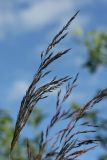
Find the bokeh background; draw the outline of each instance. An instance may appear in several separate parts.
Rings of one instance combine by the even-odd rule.
[[[63,42],[60,44],[58,49],[67,48],[72,48],[71,53],[52,65],[50,67],[53,71],[49,78],[50,79],[54,75],[62,76],[67,75],[75,76],[78,71],[79,73],[78,85],[75,89],[68,101],[68,105],[75,103],[79,105],[83,105],[87,101],[100,89],[107,87],[107,65],[106,67],[107,59],[107,22],[106,18],[107,8],[107,0],[40,0],[0,0],[0,107],[1,111],[6,110],[6,114],[14,120],[13,123],[14,125],[16,119],[22,97],[24,96],[25,92],[29,85],[36,71],[40,61],[40,54],[42,50],[46,48],[50,41],[53,37],[71,16],[76,13],[76,11],[80,10],[79,14],[73,22],[69,30],[69,37]],[[37,105],[41,108],[41,111],[47,115],[47,120],[38,128],[41,129],[48,120],[50,112],[54,111],[54,105],[53,101],[55,101],[56,91],[46,100]],[[91,159],[96,160],[101,156],[105,154],[105,147],[101,145],[95,150],[88,153],[80,158],[81,159],[83,158],[87,160]],[[100,112],[99,117],[106,120],[107,108],[107,102],[106,100],[96,106],[97,111]],[[22,137],[27,136],[32,138],[32,134],[26,127],[22,133]],[[100,44],[103,40],[106,45],[101,50],[95,47],[93,42]],[[1,129],[0,136],[0,145],[3,145],[2,139],[3,129]],[[94,53],[96,52],[96,56],[92,55],[90,59],[91,52],[90,48],[94,48]],[[95,65],[88,63],[95,58],[94,64],[97,63]],[[95,57],[99,56],[101,61],[97,64],[98,59]],[[1,117],[3,118],[4,111],[0,113]],[[107,137],[106,132],[103,132],[104,136]],[[0,152],[3,156],[5,148],[4,150]],[[92,38],[96,38],[94,42]],[[7,121],[3,122],[7,125]],[[8,138],[7,133],[5,138]],[[9,130],[9,126],[6,126]],[[107,125],[105,128],[107,129]]]

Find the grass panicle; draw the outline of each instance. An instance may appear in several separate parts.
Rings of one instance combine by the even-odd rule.
[[[48,75],[51,71],[49,71],[45,72],[44,70],[52,63],[59,58],[66,54],[71,50],[69,49],[65,49],[64,51],[60,51],[55,54],[54,53],[52,50],[59,42],[67,36],[67,33],[63,33],[67,30],[71,23],[74,19],[78,13],[79,11],[67,22],[67,23],[59,32],[53,39],[51,43],[50,43],[46,49],[47,50],[42,51],[41,56],[41,62],[37,72],[34,77],[25,95],[22,100],[19,112],[17,118],[14,134],[11,144],[11,151],[12,151],[17,141],[21,131],[25,125],[34,107],[37,103],[38,101],[42,99],[47,98],[47,96],[46,94],[53,91],[61,86],[61,85],[71,79],[69,78],[71,77],[67,76],[63,77],[58,79],[59,78],[54,78],[49,82],[43,85],[38,88],[37,87],[38,81],[39,83],[41,79]]]
[[[64,107],[65,103],[71,95],[73,90],[77,85],[78,73],[73,80],[73,77],[67,76],[60,78],[56,76],[50,81],[43,84],[38,87],[38,83],[45,77],[49,75],[52,72],[49,70],[47,70],[48,66],[60,58],[68,53],[71,49],[65,49],[65,50],[54,53],[53,49],[68,35],[68,28],[77,15],[79,10],[66,24],[55,36],[49,44],[47,48],[41,52],[41,61],[37,71],[33,78],[33,79],[25,95],[22,100],[16,122],[13,138],[11,144],[11,152],[12,152],[21,132],[25,125],[33,109],[37,104],[38,102],[48,97],[49,93],[55,91],[53,90],[59,89],[57,96],[56,105],[56,109],[49,123],[46,127],[41,133],[41,137],[39,145],[38,152],[36,155],[33,152],[28,139],[26,144],[27,148],[28,160],[47,160],[51,158],[55,160],[75,160],[81,155],[93,149],[98,145],[99,141],[89,136],[92,133],[96,133],[96,126],[93,126],[90,124],[87,125],[87,122],[82,123],[82,119],[87,112],[92,109],[93,106],[103,100],[107,95],[107,88],[100,91],[95,96],[79,109],[75,109],[73,112],[71,108]],[[62,94],[61,86],[66,83],[65,93]],[[55,134],[51,136],[52,128],[57,128]],[[55,127],[60,123],[64,123],[63,127]]]

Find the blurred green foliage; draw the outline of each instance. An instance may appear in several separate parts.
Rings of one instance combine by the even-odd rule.
[[[12,139],[14,128],[14,120],[11,115],[10,112],[4,109],[0,109],[0,159],[2,160],[6,160],[9,156],[10,144]],[[27,157],[26,146],[26,137],[21,137],[20,141],[17,144],[13,153],[12,154],[12,158],[15,160],[25,160],[27,159],[26,155]],[[28,129],[32,131],[35,130],[35,127],[36,129],[38,125],[40,125],[40,124],[44,118],[44,116],[40,110],[36,109],[35,108],[31,115],[28,122]],[[37,133],[37,128],[36,131],[36,133],[34,133],[34,137],[31,140],[32,148],[34,147],[36,150],[36,145],[38,145],[39,141],[40,134],[39,133],[38,131]]]
[[[90,72],[91,73],[96,73],[99,67],[101,66],[106,68],[107,66],[107,32],[105,31],[101,31],[93,30],[87,33],[84,33],[81,27],[79,27],[75,30],[74,37],[74,38],[79,45],[80,43],[80,47],[82,46],[86,48],[87,59],[84,60],[83,68],[84,67],[86,67]],[[89,113],[84,116],[85,121],[90,121],[92,125],[96,126],[97,125],[99,126],[96,133],[95,138],[100,140],[102,148],[106,151],[107,151],[107,118],[101,117],[101,112],[98,110],[94,110],[96,111],[88,112]],[[80,105],[76,103],[73,103],[72,105],[72,109],[76,109],[80,108]],[[99,160],[107,160],[107,154],[106,154],[99,156]]]
[[[101,31],[93,30],[89,32],[84,34],[83,30],[82,29],[78,27],[75,31],[74,36],[77,41],[84,46],[85,46],[88,54],[87,53],[87,57],[86,61],[85,61],[83,66],[88,68],[91,73],[95,73],[93,72],[97,71],[98,67],[101,66],[107,67],[107,32],[105,31]]]
[[[86,68],[87,66],[91,72],[95,72],[96,70],[100,65],[107,66],[107,33],[105,32],[98,32],[94,30],[94,31],[88,33],[85,39],[85,43],[88,53],[88,58],[85,64]]]

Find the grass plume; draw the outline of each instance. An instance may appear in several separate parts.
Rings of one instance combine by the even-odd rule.
[[[30,145],[30,143],[28,139],[27,140],[27,148],[28,160],[47,160],[51,158],[55,160],[74,160],[80,156],[81,155],[95,148],[98,144],[98,140],[91,138],[86,139],[84,135],[88,135],[92,133],[96,132],[95,127],[96,126],[88,125],[88,129],[85,125],[82,125],[80,122],[81,120],[88,111],[96,104],[103,100],[107,95],[107,88],[102,90],[98,93],[82,107],[72,112],[70,108],[69,109],[61,107],[65,104],[65,103],[75,87],[76,87],[76,83],[78,78],[78,74],[76,75],[74,79],[69,76],[58,78],[56,76],[51,80],[49,82],[45,83],[39,87],[37,87],[39,82],[45,77],[50,74],[51,70],[45,71],[48,67],[48,66],[61,57],[67,54],[70,50],[70,49],[61,50],[61,51],[54,53],[53,49],[68,35],[68,28],[77,15],[79,11],[66,23],[66,24],[55,36],[49,44],[47,48],[41,52],[41,61],[36,74],[35,74],[31,83],[25,95],[22,100],[16,122],[13,138],[11,144],[11,152],[12,152],[22,130],[26,124],[27,121],[30,115],[37,103],[45,98],[47,98],[49,93],[59,88],[58,94],[57,95],[56,106],[56,110],[51,119],[45,130],[41,132],[41,138],[39,146],[38,152],[35,156]],[[54,136],[50,136],[51,131],[59,122],[63,123],[64,122],[65,123],[64,128],[60,129],[56,132]],[[66,87],[65,92],[62,97],[61,95],[62,91],[61,90],[61,86],[66,83]],[[86,127],[84,129],[83,126],[84,126]]]

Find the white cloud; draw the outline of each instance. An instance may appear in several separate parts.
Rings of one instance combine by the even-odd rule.
[[[3,4],[3,8],[1,9],[0,10],[0,33],[2,33],[1,39],[2,38],[7,35],[7,33],[11,32],[12,34],[16,34],[20,32],[30,31],[32,30],[36,30],[41,27],[43,27],[48,24],[56,20],[59,20],[61,23],[65,17],[74,13],[75,13],[75,9],[76,11],[79,4],[80,5],[82,3],[77,3],[77,1],[65,0],[56,0],[52,1],[48,0],[40,0],[42,1],[38,1],[31,3],[28,7],[16,9],[12,3],[5,3],[1,2],[0,4],[4,3]],[[84,17],[85,18],[81,18],[81,23],[84,23],[86,18]]]
[[[8,99],[11,100],[16,100],[23,97],[28,87],[28,83],[24,81],[18,80],[20,81],[16,81],[11,88],[8,94]]]
[[[5,32],[5,35],[8,30],[14,31],[24,31],[29,30],[36,29],[41,26],[43,26],[54,20],[58,17],[61,16],[62,12],[63,14],[72,7],[70,7],[70,2],[69,0],[67,1],[62,0],[62,4],[61,1],[52,1],[46,0],[44,1],[36,2],[31,5],[28,7],[24,9],[20,9],[16,10],[12,7],[12,3],[11,5],[2,5],[4,6],[3,9],[0,9],[0,33]]]
[[[62,4],[60,1],[55,2],[57,1],[53,1],[45,0],[47,1],[42,1],[38,3],[34,3],[36,4],[32,6],[28,9],[21,12],[20,12],[19,16],[20,20],[22,20],[23,24],[28,26],[28,28],[36,27],[47,24],[49,22],[59,17],[64,12],[70,9],[71,7],[69,2],[71,1],[66,1],[62,0]]]
[[[77,58],[76,56],[73,60],[74,65],[77,67],[79,67],[83,65],[84,63],[84,59],[81,55],[81,58],[79,55]]]

